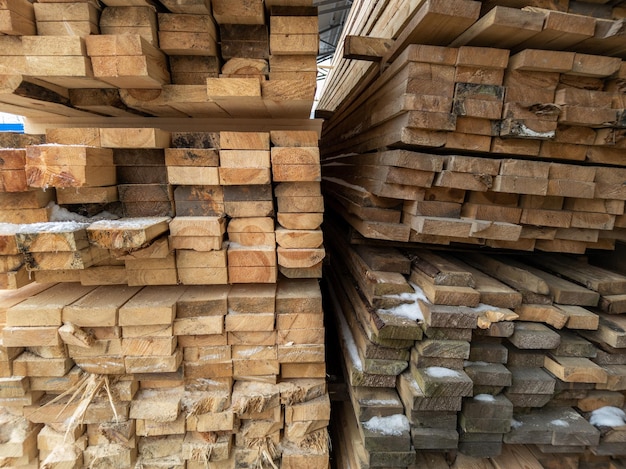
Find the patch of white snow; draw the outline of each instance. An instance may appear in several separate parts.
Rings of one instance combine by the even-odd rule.
[[[425,368],[425,372],[430,376],[436,378],[452,378],[461,376],[458,371],[443,367],[429,367]]]
[[[615,427],[626,425],[626,413],[621,408],[610,406],[606,406],[595,410],[591,414],[589,422],[594,426]]]
[[[386,295],[386,297],[405,301],[405,303],[390,309],[379,309],[378,312],[391,314],[416,321],[423,321],[424,317],[418,301],[420,300],[429,303],[422,289],[415,284],[408,282],[415,291],[412,293],[403,293],[395,295]]]
[[[363,367],[354,338],[347,322],[342,313],[341,312],[338,316],[340,324],[341,334],[344,340],[347,349],[354,366],[357,370],[362,371]]]
[[[52,202],[47,206],[51,208],[50,221],[59,222],[75,221],[78,222],[87,222],[90,220],[88,218],[79,214],[71,212],[65,208],[64,208]]]
[[[490,364],[490,363],[482,361],[464,361],[464,367],[473,366],[489,366]]]
[[[390,405],[394,405],[398,404],[398,401],[393,399],[366,399],[362,401],[362,404],[366,406],[373,406],[377,405],[381,406]]]
[[[505,309],[498,307],[482,303],[480,303],[477,307],[471,309],[476,312],[493,311],[499,311]]]
[[[569,425],[570,424],[566,421],[562,419],[555,419],[550,422],[552,425],[560,427],[568,427]]]
[[[489,394],[479,394],[474,396],[474,399],[483,402],[495,402],[496,400],[494,396]]]
[[[402,435],[403,432],[408,432],[410,429],[410,425],[406,416],[402,414],[391,415],[393,416],[382,417],[376,416],[363,423],[363,427],[370,431],[386,435],[390,435],[397,436]]]

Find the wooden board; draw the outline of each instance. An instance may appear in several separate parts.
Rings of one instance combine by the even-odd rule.
[[[94,287],[88,287],[77,284],[60,284],[27,299],[23,302],[7,310],[6,315],[7,324],[13,326],[50,326],[62,324],[62,311],[65,306],[74,302],[92,291]]]
[[[89,246],[86,230],[88,224],[83,223],[63,222],[51,222],[42,224],[33,224],[23,225],[16,231],[15,235],[18,249],[24,253],[31,252],[48,252],[71,251],[77,251]]]
[[[603,295],[621,294],[626,287],[624,283],[626,278],[616,273],[578,261],[570,258],[550,256],[546,256],[536,257],[533,261],[544,268],[587,287]]]
[[[118,311],[121,306],[140,290],[140,287],[113,286],[100,286],[90,292],[79,300],[67,305],[63,309],[62,318],[64,322],[69,322],[82,327],[99,327],[116,326]]]
[[[544,19],[542,14],[537,12],[520,10],[504,7],[495,7],[450,44],[454,47],[467,45],[487,47],[497,43],[500,48],[509,48],[522,42],[534,36],[542,30]]]
[[[145,218],[133,218],[117,220],[104,220],[92,223],[87,230],[90,242],[96,245],[109,249],[113,249],[130,250],[143,247],[152,240],[168,230],[168,224],[170,219],[165,217]]]
[[[118,324],[123,326],[127,325],[134,326],[157,324],[170,324],[173,320],[176,314],[176,302],[185,291],[185,287],[173,286],[158,287],[154,286],[144,288],[118,310]]]

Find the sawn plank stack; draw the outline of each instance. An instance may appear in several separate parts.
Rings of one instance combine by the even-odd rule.
[[[5,224],[7,283],[25,269],[21,282],[54,285],[40,296],[31,296],[8,313],[3,336],[7,379],[13,384],[14,376],[64,379],[68,386],[108,386],[109,379],[130,386],[116,417],[103,402],[85,400],[83,406],[101,405],[103,413],[89,420],[93,426],[128,418],[128,442],[111,454],[113,441],[94,440],[79,451],[71,444],[64,455],[81,465],[89,458],[114,458],[128,465],[151,458],[151,452],[137,453],[134,441],[141,447],[157,437],[172,439],[171,451],[163,456],[180,462],[228,461],[236,467],[268,458],[292,465],[305,458],[316,457],[318,467],[328,466],[328,426],[330,407],[325,383],[324,326],[319,279],[324,251],[320,227],[323,206],[319,194],[313,206],[294,182],[303,182],[305,194],[320,193],[316,134],[307,131],[175,133],[146,128],[55,131],[55,143],[27,147],[46,174],[55,154],[103,154],[122,185],[91,187],[73,174],[98,170],[98,160],[88,161],[77,171],[67,165],[64,179],[51,179],[45,189],[73,200],[66,206],[55,205],[49,213],[72,214],[72,220]],[[47,401],[67,400],[62,388],[43,384],[41,389],[25,388],[20,400],[6,401],[31,405],[28,420],[59,431],[68,415]],[[180,404],[192,390],[197,396],[190,405],[219,389],[220,405],[197,411]],[[87,213],[106,206],[123,217],[91,218],[66,210],[78,205]],[[165,421],[156,410],[134,411],[135,406],[159,407],[161,398],[175,406]],[[71,137],[97,135],[101,147],[59,142]],[[191,199],[178,217],[172,195],[178,192]],[[179,169],[211,170],[214,174],[198,178],[180,176]],[[104,190],[112,186],[114,197],[97,201],[90,189]],[[280,149],[274,159],[278,165],[284,160],[287,169],[272,171],[272,148]],[[146,194],[168,194],[169,199],[150,201]],[[192,148],[170,148],[170,141],[187,143]],[[189,439],[189,453],[174,442]],[[248,399],[257,399],[260,391],[263,401],[249,408]],[[164,180],[145,180],[160,172]],[[275,194],[272,182],[274,172],[278,179]],[[204,148],[196,142],[209,142],[212,148]],[[149,381],[143,386],[140,374]],[[67,408],[76,410],[76,401]]]
[[[346,397],[336,408],[339,465],[349,467],[484,467],[620,467],[625,459],[617,441],[624,430],[624,407],[622,333],[624,180],[623,111],[624,9],[620,3],[517,1],[354,1],[328,72],[315,116],[325,119],[320,143],[323,193],[328,208],[324,226],[330,254],[328,293],[342,355]],[[599,416],[605,413],[623,416],[610,423]]]

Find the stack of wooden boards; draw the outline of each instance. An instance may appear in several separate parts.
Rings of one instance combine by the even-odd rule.
[[[587,248],[610,249],[623,235],[624,197],[621,184],[626,174],[621,162],[622,94],[618,89],[621,59],[568,52],[525,50],[509,57],[509,50],[464,46],[457,48],[411,45],[353,105],[354,113],[329,122],[322,144],[327,189],[336,207],[362,235],[373,238],[446,244],[457,242],[520,249],[584,253]],[[433,147],[445,153],[426,153],[426,147]],[[359,200],[367,199],[367,211]]]
[[[315,95],[318,42],[317,9],[310,0],[231,2],[225,0],[207,1],[119,2],[30,2],[26,0],[11,0],[0,13],[3,17],[0,41],[0,71],[2,75],[0,95],[3,111],[34,118],[107,116],[124,117],[154,116],[169,117],[308,118]]]
[[[327,190],[334,208],[364,237],[400,241],[477,244],[503,248],[582,253],[588,248],[613,249],[615,239],[623,239],[623,120],[623,37],[602,29],[621,25],[623,20],[606,20],[571,13],[534,8],[518,9],[491,2],[489,7],[470,2],[421,2],[407,21],[389,20],[390,13],[377,1],[352,10],[355,16],[348,26],[342,46],[346,58],[335,57],[316,115],[326,117],[321,147]],[[496,43],[500,48],[485,47]]]
[[[2,192],[20,209],[4,209],[1,236],[4,288],[15,288],[36,281],[3,296],[0,396],[5,426],[20,429],[0,444],[2,461],[13,467],[40,465],[82,467],[91,465],[205,467],[328,467],[330,402],[325,380],[325,334],[319,277],[325,253],[320,225],[323,217],[317,132],[304,130],[193,132],[174,132],[147,128],[80,128],[50,129],[43,144],[5,150],[8,172],[16,171],[11,156],[16,155],[26,184]]]
[[[425,2],[407,2],[400,0],[360,0],[355,2],[349,14],[329,70],[328,77],[316,112],[320,116],[329,117],[338,111],[345,111],[348,105],[362,93],[380,73],[380,64],[365,63],[360,59],[381,61],[384,68],[395,60],[409,44],[424,44],[457,47],[463,46],[500,47],[516,53],[524,49],[537,49],[557,51],[569,51],[620,58],[626,58],[625,49],[626,40],[620,32],[625,16],[623,6],[616,2],[591,5],[587,2],[574,0],[547,2],[539,0],[492,0],[483,2],[440,0]]]
[[[97,465],[171,467],[299,467],[328,468],[328,432],[330,404],[325,381],[324,334],[321,292],[315,279],[281,279],[278,283],[213,286],[85,286],[75,283],[33,284],[2,296],[2,332],[0,394],[3,428],[7,435],[0,444],[1,460],[10,467],[31,467],[38,465],[81,467]]]
[[[31,280],[42,282],[77,282],[87,285],[111,284],[146,285],[203,285],[245,283],[275,283],[280,275],[289,278],[320,278],[322,261],[325,255],[321,228],[324,206],[321,195],[318,133],[311,131],[232,132],[170,132],[152,128],[115,129],[111,128],[49,129],[46,138],[49,143],[2,151],[7,166],[21,169],[1,169],[0,174],[22,171],[25,184],[5,188],[6,209],[2,209],[2,251],[4,284],[18,286]]]
[[[0,39],[0,109],[38,121],[41,136],[0,137],[0,265],[1,275],[0,314],[0,464],[7,467],[243,468],[329,468],[330,401],[325,378],[325,333],[319,277],[325,253],[321,228],[324,209],[320,184],[319,133],[307,124],[315,92],[318,42],[317,9],[310,0],[226,0],[63,2],[12,0],[0,7],[2,29]]]
[[[429,456],[444,464],[443,453],[459,451],[470,459],[490,458],[499,467],[523,467],[506,463],[512,451],[519,451],[551,468],[559,459],[568,460],[568,467],[576,467],[584,461],[608,468],[612,458],[625,458],[624,447],[626,372],[624,305],[626,275],[566,255],[514,256],[348,244],[338,231],[328,231],[333,262],[327,277],[329,302],[336,317],[336,328],[341,347],[349,399],[336,414],[341,459],[359,467],[424,467]],[[602,419],[602,413],[615,413],[615,421]]]
[[[345,467],[481,467],[486,468],[549,467],[620,467],[624,464],[623,432],[626,427],[623,334],[624,263],[621,259],[624,222],[623,94],[625,47],[623,6],[616,3],[557,2],[502,0],[484,2],[439,0],[411,1],[354,1],[315,114],[326,119],[321,140],[323,191],[328,208],[325,230],[332,262],[326,277],[344,362],[349,399],[337,408],[338,461]]]

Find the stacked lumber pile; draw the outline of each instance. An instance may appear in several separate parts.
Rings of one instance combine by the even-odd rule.
[[[30,212],[23,210],[4,210],[3,255],[5,277],[14,276],[25,265],[33,280],[41,282],[78,282],[87,285],[109,284],[148,285],[204,285],[244,283],[275,283],[280,276],[288,278],[320,278],[324,249],[321,228],[324,206],[321,194],[319,153],[316,132],[303,130],[279,130],[267,132],[172,132],[147,127],[127,129],[101,128],[51,129],[46,136],[48,143],[14,150],[5,150],[7,165],[21,166],[25,184],[24,195],[46,206],[32,211],[43,215],[31,223],[21,223]]]
[[[26,463],[87,465],[94,464],[205,465],[219,462],[226,467],[298,467],[328,468],[330,403],[325,381],[325,334],[319,277],[325,252],[320,226],[323,214],[317,132],[302,130],[194,132],[172,132],[147,128],[50,129],[46,143],[6,152],[19,154],[27,184],[25,195],[47,193],[54,203],[46,208],[51,220],[24,224],[19,213],[2,225],[3,266],[8,280],[47,287],[8,295],[2,322],[3,379],[1,404],[12,412],[25,415],[16,425],[25,426],[22,454],[5,453]],[[183,215],[176,214],[179,199]],[[120,213],[100,212],[105,207]]]
[[[178,466],[220,463],[224,467],[299,467],[328,468],[330,403],[325,380],[325,333],[319,281],[324,250],[320,226],[323,209],[319,195],[311,201],[306,194],[321,193],[315,131],[177,133],[173,141],[211,142],[211,148],[171,148],[158,139],[171,134],[155,129],[56,129],[56,144],[32,145],[23,150],[41,165],[41,174],[53,174],[57,155],[94,155],[81,166],[62,164],[64,178],[50,178],[48,195],[71,193],[73,203],[53,209],[71,220],[2,224],[3,267],[8,281],[36,282],[3,296],[1,404],[6,411],[6,425],[26,430],[2,455],[10,465],[67,464],[78,467],[91,464]],[[135,203],[122,198],[121,211],[132,210],[133,217],[88,217],[66,210],[79,204],[88,213],[117,200],[117,193],[174,193],[181,188],[197,198],[183,205],[183,216],[175,215],[171,198],[159,204],[140,196]],[[104,157],[119,179],[128,171],[140,175],[145,167],[112,163],[147,163],[145,173],[161,168],[165,181],[117,185],[91,187],[76,175],[99,171]],[[194,178],[167,181],[170,168],[201,170],[204,166],[167,166],[164,161],[197,160],[215,173],[212,179]],[[277,165],[286,160],[274,193],[271,162],[275,147]],[[59,143],[68,134],[80,140],[99,138],[100,146]],[[111,186],[115,198],[94,200],[94,193],[108,193]],[[155,205],[169,212],[161,217],[152,215]],[[274,206],[285,214],[276,225]]]
[[[198,2],[106,2],[102,5],[91,2],[35,2],[18,0],[7,3],[2,11],[0,69],[3,75],[0,101],[5,111],[33,118],[109,116],[120,117],[168,117],[309,118],[315,93],[318,43],[317,9],[310,1]]]
[[[612,250],[616,239],[623,238],[623,194],[619,186],[624,177],[621,144],[623,104],[621,36],[602,31],[604,27],[618,28],[623,20],[605,20],[563,12],[495,6],[480,13],[476,2],[455,2],[456,8],[443,9],[444,2],[429,2],[417,6],[409,22],[392,21],[400,30],[379,36],[376,27],[388,26],[379,3],[362,8],[344,33],[344,58],[336,56],[317,111],[317,116],[327,117],[321,147],[324,163],[325,187],[335,209],[365,238],[445,244],[454,243],[516,249],[582,253],[588,248]],[[360,81],[347,81],[348,73]],[[499,44],[499,50],[485,46]],[[364,16],[367,10],[374,18]]]
[[[321,171],[316,125],[308,125],[316,85],[317,9],[308,1],[193,1],[27,2],[16,1],[5,4],[0,59],[2,78],[0,110],[27,116],[40,136],[0,137],[0,222],[0,329],[0,460],[6,467],[26,467],[329,468],[330,397],[326,387],[325,332],[320,285],[323,257]]]
[[[381,61],[385,65],[389,65],[411,44],[422,44],[457,47],[464,46],[491,47],[495,44],[514,53],[527,49],[537,49],[557,51],[569,51],[620,58],[624,58],[624,39],[619,31],[624,19],[623,7],[616,4],[603,4],[590,7],[588,3],[574,0],[566,2],[546,2],[535,0],[496,0],[484,2],[439,0],[434,2],[360,1],[351,10],[329,72],[329,78],[317,109],[319,115],[329,116],[338,111],[342,111],[367,88],[380,72],[378,64],[365,63],[358,59]]]
[[[248,284],[232,286],[83,286],[76,283],[36,284],[3,296],[2,371],[2,403],[8,427],[12,421],[31,429],[19,442],[22,453],[2,451],[14,466],[26,466],[38,460],[43,464],[71,464],[79,468],[93,460],[132,467],[136,464],[206,464],[220,461],[223,467],[270,466],[282,460],[282,467],[296,467],[313,458],[316,467],[327,467],[330,405],[325,383],[324,334],[320,289],[315,280],[282,280],[276,284]]]
[[[339,231],[332,230],[330,250],[333,261],[328,273],[328,293],[342,354],[349,401],[337,408],[338,437],[342,450],[339,457],[363,467],[418,467],[424,452],[437,459],[459,451],[467,458],[501,460],[520,444],[543,464],[563,456],[573,465],[592,460],[601,465],[626,456],[618,441],[623,436],[626,381],[623,308],[617,305],[626,288],[626,277],[619,272],[561,255],[502,255],[373,246],[364,244],[349,245]],[[603,412],[620,416],[614,424],[602,419]]]
[[[508,51],[465,46],[457,48],[411,45],[358,101],[359,109],[366,109],[367,121],[363,121],[358,113],[328,125],[322,150],[325,154],[325,185],[336,209],[365,237],[402,241],[478,244],[506,248],[582,253],[588,248],[610,249],[622,235],[623,198],[618,181],[622,180],[619,114],[623,113],[617,92],[588,90],[592,82],[606,87],[617,80],[621,59],[564,52],[525,50],[509,58]],[[454,155],[427,153],[424,147],[433,147]],[[369,206],[356,208],[358,197],[367,197]],[[480,71],[478,82],[469,81]],[[520,156],[544,161],[521,160]],[[357,124],[361,133],[353,135]]]
[[[436,0],[425,2],[354,2],[315,114],[326,119],[321,140],[323,192],[328,209],[325,223],[331,262],[326,277],[349,397],[337,407],[338,461],[346,467],[505,467],[621,467],[626,455],[617,441],[623,437],[625,400],[622,306],[623,280],[624,161],[622,140],[624,35],[624,9],[613,3],[496,1],[485,2]]]

